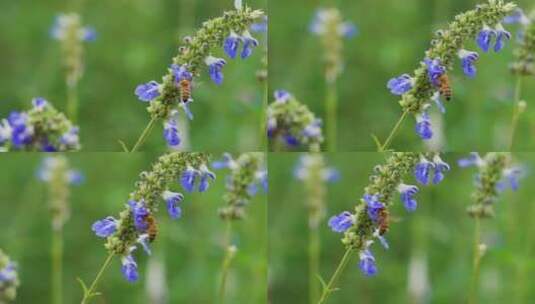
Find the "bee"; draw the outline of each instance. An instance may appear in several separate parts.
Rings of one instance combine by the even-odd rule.
[[[178,84],[178,85],[180,89],[180,100],[184,103],[191,101],[192,84],[190,80],[186,79],[182,79]]]
[[[149,237],[149,241],[152,242],[156,239],[158,232],[158,227],[156,221],[156,220],[152,214],[148,214],[145,218],[145,222],[147,225],[147,233]]]
[[[379,235],[383,235],[389,230],[389,226],[390,218],[388,210],[385,208],[381,208],[380,210],[379,208],[378,219],[378,225]]]
[[[449,78],[446,73],[443,73],[438,79],[438,87],[440,95],[444,97],[448,101],[450,101],[452,96],[452,91]]]

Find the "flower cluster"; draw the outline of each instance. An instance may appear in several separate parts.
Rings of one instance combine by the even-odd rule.
[[[183,109],[189,119],[193,118],[188,106],[192,101],[192,82],[194,77],[198,77],[203,66],[207,66],[209,76],[217,85],[221,85],[223,81],[223,74],[222,70],[226,63],[225,59],[213,56],[213,52],[221,47],[228,57],[234,60],[238,55],[243,59],[250,57],[258,42],[250,33],[248,29],[257,19],[263,16],[263,12],[242,5],[241,1],[235,1],[235,10],[225,12],[223,17],[214,18],[205,22],[195,35],[184,37],[183,45],[179,47],[179,54],[175,57],[161,83],[153,81],[137,86],[135,93],[141,101],[149,102],[148,111],[153,119],[163,119],[165,123],[164,136],[170,146],[176,147],[180,143],[180,139],[176,125],[178,109]]]
[[[84,178],[80,171],[71,169],[67,159],[65,156],[59,155],[61,156],[45,157],[37,173],[39,180],[48,184],[49,188],[49,206],[52,216],[52,226],[54,230],[61,230],[64,224],[68,219],[70,215],[70,210],[68,200],[70,194],[69,185],[78,185],[82,183]]]
[[[15,151],[19,150],[30,151],[54,152],[59,151],[71,151],[80,149],[79,139],[78,134],[79,128],[75,126],[66,118],[64,114],[58,111],[43,98],[35,98],[32,102],[33,106],[30,110],[23,112],[14,111],[10,113],[7,119],[3,119],[0,125],[0,146],[3,151]]]
[[[55,39],[61,42],[61,46],[63,55],[64,65],[67,72],[67,84],[71,86],[75,85],[79,80],[83,73],[83,66],[82,62],[83,52],[82,42],[91,42],[95,40],[97,36],[95,29],[91,27],[87,27],[82,26],[81,19],[79,15],[75,13],[71,13],[67,14],[61,14],[57,16],[50,32],[51,36]]]
[[[351,21],[343,21],[339,10],[335,8],[323,8],[317,10],[314,18],[310,26],[310,31],[320,37],[324,50],[324,58],[326,66],[326,78],[328,82],[334,82],[343,69],[342,55],[343,43],[343,38],[351,38],[357,34],[357,28]]]
[[[417,120],[416,132],[422,139],[427,140],[432,137],[431,123],[428,112],[433,102],[437,104],[440,110],[444,113],[444,108],[440,99],[442,95],[448,100],[450,99],[448,73],[453,67],[454,59],[459,58],[464,74],[469,77],[475,77],[476,73],[475,63],[479,57],[478,53],[464,49],[464,44],[471,39],[474,39],[483,52],[488,52],[491,46],[495,52],[499,52],[504,46],[504,42],[510,39],[510,33],[505,30],[501,24],[501,20],[511,12],[516,6],[512,3],[505,3],[501,0],[489,0],[487,4],[478,5],[476,9],[468,11],[456,16],[454,21],[450,24],[448,29],[437,31],[435,37],[431,42],[431,47],[426,51],[424,60],[420,62],[420,66],[414,71],[414,76],[406,74],[390,79],[387,83],[387,87],[393,95],[401,95],[400,104],[404,111],[415,115]]]
[[[523,173],[522,169],[518,166],[511,165],[511,158],[509,153],[487,153],[482,159],[479,154],[474,152],[469,157],[458,160],[458,165],[461,167],[476,166],[479,171],[475,180],[475,190],[473,194],[474,204],[469,206],[467,210],[470,216],[475,217],[491,217],[494,215],[493,206],[493,202],[497,200],[499,193],[504,191],[508,186],[515,191],[519,188],[519,180]]]
[[[140,178],[126,205],[126,209],[122,211],[117,219],[109,216],[94,223],[92,229],[97,236],[107,239],[106,248],[112,254],[121,256],[123,276],[132,283],[138,279],[137,264],[132,254],[139,244],[150,255],[149,243],[157,237],[157,224],[155,215],[158,210],[160,201],[165,201],[169,216],[174,219],[178,219],[182,213],[180,204],[185,197],[182,193],[170,191],[170,187],[178,178],[185,191],[190,192],[196,191],[203,192],[207,190],[210,181],[215,179],[215,175],[207,168],[208,156],[202,153],[189,153],[173,152],[162,156],[154,163],[151,170],[140,174]]]
[[[518,23],[523,27],[518,34],[519,47],[514,52],[514,61],[510,66],[511,71],[516,74],[523,75],[535,75],[535,9],[531,12],[529,17],[519,8],[517,8],[512,15],[509,16],[504,19],[504,23]]]
[[[15,301],[16,296],[16,291],[20,283],[19,282],[17,270],[17,265],[6,255],[0,249],[0,303],[7,303]]]
[[[308,153],[301,156],[297,165],[294,171],[294,175],[296,178],[304,183],[305,191],[307,196],[306,200],[309,211],[309,228],[316,228],[324,217],[325,215],[325,193],[326,195],[325,183],[331,183],[339,180],[340,176],[339,171],[331,167],[326,166],[323,155],[319,153]]]
[[[369,247],[377,238],[386,250],[389,245],[383,235],[388,231],[389,221],[389,208],[393,202],[394,196],[397,192],[407,212],[413,212],[417,208],[416,194],[420,191],[417,186],[403,183],[403,178],[412,172],[417,182],[423,185],[428,185],[431,179],[434,184],[440,183],[444,177],[444,173],[450,169],[447,163],[441,160],[439,154],[429,155],[405,152],[395,152],[388,159],[386,164],[376,166],[370,178],[370,183],[365,189],[365,194],[355,208],[355,212],[344,211],[338,215],[331,217],[328,224],[333,231],[344,234],[342,241],[347,248],[358,251],[360,256],[359,266],[364,275],[371,276],[377,273],[375,259]]]
[[[268,106],[267,113],[267,135],[272,140],[272,144],[278,144],[280,140],[285,143],[288,148],[296,148],[301,145],[308,146],[308,150],[315,152],[319,151],[323,138],[321,126],[323,122],[318,118],[309,110],[307,106],[301,103],[288,92],[283,90],[277,90],[274,94],[275,101]]]
[[[256,152],[242,153],[235,160],[230,154],[225,153],[222,160],[217,161],[212,164],[214,169],[221,169],[226,168],[230,169],[230,173],[227,177],[226,182],[226,193],[224,197],[225,206],[219,209],[219,214],[222,219],[229,220],[234,220],[244,218],[244,209],[251,199],[258,191],[259,184],[266,193],[268,189],[268,178],[267,171],[264,165],[264,154]]]

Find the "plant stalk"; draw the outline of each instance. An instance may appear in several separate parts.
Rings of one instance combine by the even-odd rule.
[[[334,273],[331,277],[327,285],[328,286],[325,286],[321,296],[317,304],[321,304],[325,302],[330,294],[334,291],[333,287],[336,283],[343,270],[344,270],[347,265],[349,261],[349,259],[353,251],[353,249],[347,249],[339,263]]]
[[[142,133],[133,147],[130,151],[131,152],[136,152],[145,141],[150,134],[154,126],[157,119],[153,117],[149,122],[145,128]]]

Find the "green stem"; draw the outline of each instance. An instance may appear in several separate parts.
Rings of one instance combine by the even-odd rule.
[[[474,304],[478,302],[478,291],[480,268],[480,264],[482,255],[480,248],[480,233],[481,225],[480,218],[476,216],[475,219],[474,237],[473,252],[473,263],[472,278],[469,299],[468,304]]]
[[[232,229],[232,220],[227,218],[226,222],[226,226],[224,238],[224,247],[226,252],[223,260],[221,272],[221,277],[219,289],[219,293],[218,302],[223,304],[225,301],[225,297],[226,285],[229,271],[231,263],[235,253],[232,247],[231,241]]]
[[[353,251],[353,249],[347,249],[344,255],[338,265],[334,273],[325,287],[319,300],[318,304],[326,303],[325,302],[332,291],[334,291],[333,287],[337,280],[340,275],[347,265],[349,261],[349,259]]]
[[[111,262],[113,257],[114,257],[114,254],[109,254],[109,255],[100,269],[90,287],[85,291],[84,296],[80,304],[84,304],[88,303],[89,299],[95,295],[94,291],[96,288],[97,284],[104,272]]]
[[[67,112],[71,122],[76,123],[78,114],[78,95],[77,84],[67,85],[67,86]]]
[[[522,84],[522,76],[518,74],[516,81],[513,110],[511,126],[511,132],[509,140],[510,140],[508,148],[508,151],[512,151],[512,148],[514,143],[514,139],[516,128],[518,121],[519,117],[521,113],[519,110],[519,104],[521,96]]]
[[[267,147],[268,143],[267,132],[267,114],[266,110],[268,106],[268,97],[269,93],[268,84],[267,80],[264,80],[264,87],[262,101],[262,105],[260,121],[260,135],[261,143],[260,141],[261,149],[263,150]]]
[[[320,267],[320,244],[318,227],[309,227],[309,244],[308,248],[309,260],[309,302],[312,304],[317,302],[319,298],[320,291],[319,287],[320,287],[319,283],[317,279],[317,275],[319,275]]]
[[[52,236],[52,247],[51,251],[52,265],[51,281],[52,285],[52,304],[62,304],[62,286],[63,267],[62,263],[63,255],[63,242],[62,229],[53,229]]]
[[[408,113],[408,111],[404,111],[394,127],[387,138],[384,143],[380,148],[378,152],[383,152],[387,149],[395,135],[399,129],[401,125]]]
[[[336,84],[333,80],[333,82],[327,82],[326,91],[326,111],[327,117],[326,121],[327,135],[327,144],[329,152],[336,152],[337,144],[337,99]]]
[[[145,141],[150,134],[154,126],[157,119],[153,117],[145,128],[142,133],[133,147],[130,151],[130,152],[134,152],[138,150],[138,149]]]

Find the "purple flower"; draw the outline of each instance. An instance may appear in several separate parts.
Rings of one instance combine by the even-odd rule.
[[[402,74],[401,76],[395,77],[390,79],[387,84],[387,87],[393,95],[402,95],[406,93],[413,88],[413,79],[407,74]]]
[[[373,276],[377,274],[377,269],[374,256],[372,254],[369,249],[364,249],[360,254],[360,258],[359,267],[363,274],[367,276]]]
[[[433,85],[438,86],[439,84],[439,78],[446,72],[446,68],[445,67],[441,65],[440,59],[436,58],[432,60],[428,58],[425,58],[424,61],[427,67],[427,71],[428,77],[430,81]]]
[[[408,185],[401,183],[397,188],[400,193],[400,196],[401,200],[404,204],[406,210],[410,212],[415,211],[417,207],[417,202],[415,198],[414,197],[418,192],[419,190],[417,186],[412,185]]]
[[[87,26],[83,28],[81,32],[81,36],[82,40],[88,42],[95,42],[98,36],[96,31],[94,27]]]
[[[427,185],[429,182],[429,177],[431,169],[434,168],[434,163],[429,161],[424,157],[422,156],[419,163],[415,166],[414,174],[417,181],[423,185]]]
[[[287,145],[291,147],[295,147],[299,145],[299,140],[295,137],[290,134],[285,134],[283,137]]]
[[[199,169],[200,175],[200,180],[198,188],[199,193],[200,192],[204,192],[208,189],[209,185],[209,180],[215,180],[216,177],[214,173],[210,171],[206,165],[202,164]]]
[[[466,167],[474,165],[479,167],[480,166],[484,164],[484,162],[481,158],[477,152],[471,152],[469,156],[467,158],[463,158],[458,160],[458,165],[461,167]]]
[[[169,118],[164,124],[164,126],[163,135],[165,139],[170,147],[177,147],[181,144],[181,140],[177,124],[177,115],[172,113]],[[176,109],[175,111],[172,112],[176,112]]]
[[[329,183],[338,182],[336,181],[340,180],[340,173],[337,169],[333,168],[325,168],[322,173],[323,180]]]
[[[236,164],[234,160],[231,155],[232,154],[226,153],[224,153],[222,159],[217,161],[212,162],[212,168],[216,169],[216,170],[220,169],[229,168],[233,168]]]
[[[465,74],[466,75],[471,78],[475,77],[477,70],[474,64],[474,62],[478,60],[479,56],[477,52],[470,51],[464,50],[466,49],[461,49],[458,53],[459,58],[461,59],[461,63],[463,70]]]
[[[189,101],[185,102],[183,102],[179,103],[179,105],[184,111],[189,120],[193,120],[193,115],[189,108],[189,103],[193,102],[192,101],[191,98]]]
[[[146,218],[150,213],[150,212],[146,207],[143,201],[138,202],[133,200],[129,200],[128,204],[131,210],[134,221],[135,228],[139,231],[144,232],[147,230],[148,226],[146,222]]]
[[[417,116],[417,122],[415,128],[416,133],[420,136],[420,138],[424,140],[428,140],[432,138],[433,134],[431,124],[430,118],[428,113],[425,109],[422,114]]]
[[[380,210],[385,208],[384,204],[378,200],[379,198],[377,194],[375,195],[365,194],[363,198],[367,205],[367,212],[369,217],[373,222],[377,222]]]
[[[502,181],[503,187],[502,191],[506,189],[504,188],[507,182],[513,191],[517,191],[519,187],[519,179],[523,176],[523,172],[521,168],[519,167],[511,167],[513,168],[508,168],[503,171],[503,177],[504,181]]]
[[[342,37],[347,38],[351,38],[357,35],[358,33],[358,29],[355,24],[349,21],[347,21],[338,25],[338,32]]]
[[[486,25],[484,25],[483,29],[480,31],[476,39],[476,41],[478,45],[484,52],[488,52],[490,48],[490,45],[492,41],[492,36],[496,36],[496,32],[492,29]]]
[[[346,211],[345,211],[337,215],[333,216],[329,219],[328,224],[332,231],[339,233],[345,232],[347,230],[353,225],[353,216],[350,212]]]
[[[275,90],[274,93],[275,102],[285,103],[291,98],[291,94],[288,91],[284,90]]]
[[[69,184],[74,185],[79,185],[83,183],[85,179],[84,175],[79,171],[77,170],[69,170],[68,173],[68,178]]]
[[[5,282],[9,282],[15,280],[17,277],[17,271],[16,273],[17,268],[16,264],[14,262],[10,261],[3,269],[0,269],[0,283]]]
[[[28,115],[25,113],[20,113],[13,110],[8,117],[8,122],[10,126],[11,130],[11,140],[13,144],[16,148],[20,148],[25,145],[29,144],[32,140],[33,132],[33,127],[30,125],[28,125]]]
[[[194,190],[196,179],[199,174],[199,172],[189,165],[184,171],[181,176],[181,183],[183,188],[188,192],[193,192]]]
[[[379,233],[379,229],[376,229],[373,234],[380,242],[383,248],[387,250],[389,249],[389,245],[385,237],[383,236]]]
[[[521,8],[517,8],[508,16],[507,16],[503,19],[503,23],[508,24],[518,23],[524,25],[528,25],[530,22],[529,18],[527,17]]]
[[[321,136],[321,126],[322,122],[321,119],[316,119],[309,124],[303,129],[303,136],[310,138],[317,138]]]
[[[277,128],[277,123],[276,118],[272,117],[269,117],[267,123],[267,136],[270,138],[272,138]],[[0,134],[2,134],[1,130],[0,129]]]
[[[35,109],[40,111],[44,109],[47,106],[48,102],[43,98],[39,97],[32,99],[32,104],[34,108]]]
[[[234,32],[231,32],[229,36],[225,39],[224,43],[223,48],[225,52],[229,57],[233,59],[236,57],[241,40],[241,37]]]
[[[441,182],[444,178],[444,174],[445,172],[450,170],[450,166],[446,163],[440,158],[439,154],[436,154],[433,159],[434,167],[434,169],[433,184],[437,184]]]
[[[150,101],[160,96],[160,91],[159,93],[160,85],[155,81],[150,81],[150,82],[143,84],[137,86],[135,92],[135,93],[141,101],[149,102]]]
[[[496,41],[494,46],[494,50],[495,52],[499,52],[503,48],[505,41],[503,40],[510,40],[511,36],[511,34],[507,31],[505,30],[501,24],[498,24],[497,28],[496,29]]]
[[[209,74],[213,82],[218,85],[221,85],[223,81],[224,75],[223,77],[222,69],[226,63],[224,59],[211,56],[208,56],[205,60],[206,65],[208,65],[209,69]]]
[[[181,214],[181,209],[179,205],[179,203],[183,200],[184,196],[180,193],[169,191],[167,190],[163,192],[162,196],[165,201],[167,206],[167,210],[169,214],[172,219],[176,219],[180,218]]]
[[[262,33],[267,32],[268,28],[268,19],[267,15],[264,15],[261,21],[256,23],[251,24],[250,29],[253,32]]]
[[[258,41],[253,37],[251,35],[248,31],[245,31],[242,36],[243,42],[243,47],[242,51],[240,55],[242,59],[245,59],[251,56],[252,53],[254,48],[258,46]]]
[[[95,222],[92,226],[92,230],[97,236],[102,238],[106,238],[115,233],[117,229],[118,221],[114,218],[110,216],[107,217],[101,220]]]
[[[121,263],[122,261],[122,266],[121,270],[123,274],[124,277],[130,282],[134,282],[138,280],[139,276],[137,268],[137,264],[131,254],[128,255],[123,257],[122,256]]]
[[[175,84],[177,84],[183,80],[193,81],[192,80],[193,78],[191,72],[190,73],[188,69],[186,64],[182,65],[172,64],[170,67],[172,73],[174,78]]]
[[[79,129],[77,126],[73,126],[65,133],[61,135],[60,139],[60,143],[69,147],[75,147],[79,145]]]

